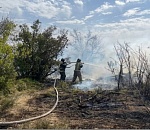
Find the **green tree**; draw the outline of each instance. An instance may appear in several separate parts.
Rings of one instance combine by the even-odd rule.
[[[7,89],[7,85],[9,81],[15,77],[15,73],[13,63],[14,57],[13,50],[12,46],[7,43],[11,34],[11,33],[13,30],[15,26],[15,24],[11,21],[7,19],[5,19],[0,22],[0,91],[5,90]]]
[[[44,79],[48,76],[52,66],[56,64],[56,60],[58,56],[59,55],[63,53],[63,49],[67,46],[68,41],[67,36],[67,31],[63,30],[60,31],[58,35],[54,34],[57,29],[55,26],[53,26],[49,27],[42,32],[41,31],[41,22],[38,20],[36,20],[30,28],[25,24],[21,25],[20,27],[19,36],[18,34],[15,40],[18,41],[17,47],[16,52],[17,50],[17,54],[15,57],[15,66],[20,78],[26,77],[34,79],[40,81]]]

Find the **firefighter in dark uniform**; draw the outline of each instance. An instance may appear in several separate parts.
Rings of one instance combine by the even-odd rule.
[[[72,81],[73,84],[77,78],[78,76],[80,83],[82,83],[82,78],[81,71],[80,71],[83,66],[83,63],[81,63],[81,59],[77,59],[75,66],[74,75]]]
[[[67,64],[63,58],[61,60],[61,64],[59,65],[60,79],[60,80],[65,81],[66,76],[65,71],[65,70],[67,66]]]

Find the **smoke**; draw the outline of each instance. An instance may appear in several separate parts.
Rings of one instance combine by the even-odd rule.
[[[113,79],[113,81],[112,81],[110,76],[112,76],[111,72],[106,69],[107,63],[108,62],[99,61],[98,63],[98,59],[95,63],[93,62],[84,62],[84,59],[81,59],[83,64],[83,68],[81,68],[81,71],[83,82],[78,84],[79,79],[76,80],[76,83],[73,87],[81,89],[85,91],[88,90],[99,88],[107,90],[113,89],[117,86]],[[66,62],[71,63],[67,66],[70,68],[66,68],[66,80],[71,81],[73,77],[75,67],[75,63],[77,59],[75,57],[66,57]],[[69,55],[71,56],[71,54]],[[70,62],[74,62],[72,63]]]
[[[105,84],[109,84],[110,87],[112,83],[111,78],[112,74],[108,69],[108,67],[107,62],[111,60],[117,59],[116,53],[114,49],[114,44],[117,43],[118,39],[118,35],[115,39],[114,34],[116,33],[113,33],[106,38],[102,41],[98,39],[97,38],[97,37],[92,35],[91,33],[87,35],[83,36],[83,33],[81,33],[75,32],[74,39],[72,37],[71,45],[67,46],[69,47],[65,49],[64,58],[69,56],[69,60],[72,62],[76,62],[76,61],[79,57],[83,63],[83,67],[81,70],[83,80],[82,84],[77,84],[76,88],[77,87],[82,88],[92,88],[92,86],[95,86],[96,82],[100,79],[101,79],[101,83],[99,83],[99,86],[107,88],[108,86]],[[68,65],[72,67],[66,69],[66,78],[71,80],[73,77],[74,70],[75,66],[75,63],[71,63],[73,64]],[[102,44],[104,41],[107,46],[102,46]],[[124,40],[124,39],[120,37],[120,39]],[[137,45],[138,44],[134,45],[137,46]]]
[[[125,43],[130,43],[131,48],[137,49],[139,48],[137,47],[142,45],[146,52],[149,54],[149,48],[150,44],[149,39],[149,24],[150,26],[148,19],[134,18],[136,19],[132,19],[121,21],[120,23],[106,24],[92,27],[89,34],[85,33],[88,31],[81,28],[80,31],[82,32],[75,31],[73,37],[69,36],[70,41],[70,45],[64,52],[64,57],[70,57],[70,61],[74,61],[74,62],[79,58],[85,63],[82,68],[81,71],[83,78],[84,81],[88,81],[82,83],[83,87],[85,86],[89,86],[94,85],[90,82],[85,79],[92,79],[92,82],[97,80],[102,77],[110,77],[112,76],[111,72],[107,69],[108,67],[107,62],[110,61],[114,61],[114,58],[117,62],[118,60],[115,50],[114,51],[114,46],[117,42],[122,43],[127,42]],[[73,65],[71,68],[67,68],[66,71],[67,78],[72,79],[74,70],[74,65],[76,64],[70,64]],[[105,79],[107,78],[103,78],[103,81],[110,82],[108,81],[112,78]],[[101,38],[102,35],[104,37],[101,39],[97,39],[100,37]],[[141,24],[142,24],[147,26],[141,26]],[[104,44],[104,46],[100,45]],[[81,83],[79,86],[81,87]],[[119,64],[116,65],[119,66]],[[98,35],[100,34],[101,36]]]
[[[98,61],[98,60],[94,62],[95,61],[90,62],[86,62],[85,60],[79,57],[71,57],[69,58],[69,62],[75,62],[68,65],[69,68],[66,68],[66,78],[68,79],[72,79],[73,77],[73,75],[75,67],[75,63],[77,59],[78,58],[80,58],[82,63],[83,63],[83,68],[81,68],[81,72],[83,80],[89,79],[94,80],[96,80],[101,77],[105,77],[110,76],[112,75],[110,71],[108,71],[107,66],[107,62],[109,61],[105,60],[101,61],[102,60]],[[71,54],[69,55],[71,56]]]
[[[75,88],[80,89],[86,91],[96,89],[102,88],[100,89],[104,90],[112,90],[116,88],[117,87],[117,83],[114,81],[109,80],[111,79],[105,78],[101,78],[103,79],[95,80],[85,80],[81,83],[73,85]]]
[[[103,39],[102,36],[98,35],[98,34],[96,35],[90,31],[83,33],[76,30],[72,30],[74,31],[70,33],[70,38],[68,39],[71,39],[70,42],[69,46],[64,50],[64,58],[67,57],[67,61],[68,61],[68,57],[71,62],[76,62],[76,61],[78,58],[82,60],[80,61],[83,62],[83,67],[81,70],[82,75],[84,80],[87,79],[91,79],[95,80],[105,73],[104,71],[106,70],[104,66],[101,64],[103,64],[102,61],[103,60],[105,59],[104,50],[102,39]],[[72,77],[73,77],[74,67],[75,69],[75,63],[70,65],[73,67],[71,67],[66,69],[67,78]]]
[[[81,70],[82,76],[84,80],[86,79],[90,79],[95,80],[101,76],[103,75],[103,76],[105,75],[106,77],[106,70],[105,66],[104,66],[101,64],[96,64],[84,62],[83,60],[81,61],[85,64],[83,64],[83,68],[81,68]],[[67,78],[72,77],[73,75],[73,74],[75,67],[75,63],[73,63],[67,66],[70,68],[66,68],[66,74]]]

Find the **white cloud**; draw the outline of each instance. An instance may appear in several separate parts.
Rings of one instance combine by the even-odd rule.
[[[90,11],[90,14],[99,13],[103,12],[109,9],[115,7],[111,5],[107,2],[106,2],[98,8],[93,11]]]
[[[96,34],[102,33],[100,34],[104,36],[104,41],[107,46],[105,47],[107,55],[107,61],[110,59],[108,58],[114,56],[114,54],[113,45],[117,43],[118,40],[120,43],[124,43],[125,42],[130,43],[130,46],[136,50],[138,46],[143,45],[144,45],[145,48],[149,46],[150,46],[149,38],[150,30],[149,31],[150,25],[150,18],[144,18],[146,19],[140,18],[131,18],[133,19],[121,20],[121,21],[117,23],[101,24],[103,23],[95,25],[96,26],[92,29],[90,30],[95,32],[98,33]],[[98,31],[101,30],[100,32]]]
[[[133,2],[140,2],[142,0],[115,0],[115,3],[118,5],[122,6],[128,3]]]
[[[137,8],[132,8],[134,9],[131,9],[124,13],[123,16],[127,16],[127,17],[131,16],[136,15],[136,13],[141,9]]]
[[[113,13],[111,12],[103,12],[102,14],[105,15],[109,15]]]
[[[106,10],[113,7],[113,6],[106,2],[106,3],[99,8],[98,8],[94,11],[98,13]]]
[[[139,11],[137,15],[145,15],[150,14],[150,10],[144,10],[140,12]]]
[[[15,7],[13,10],[9,11],[9,15],[11,15],[17,17],[18,15],[18,17],[22,16],[23,12],[22,8],[18,7]]]
[[[5,14],[15,13],[13,14],[15,15],[21,15],[23,11],[22,11],[21,7],[25,6],[24,5],[24,1],[16,0],[11,1],[9,0],[4,0],[6,1],[1,0],[0,3],[1,8],[2,6],[1,11],[2,12]]]
[[[1,0],[0,3],[1,7],[2,5],[1,11],[4,15],[4,12],[6,15],[11,13],[12,14],[13,12],[13,15],[17,15],[21,16],[23,13],[23,11],[24,7],[26,10],[24,10],[24,11],[28,11],[25,13],[31,13],[35,15],[36,16],[44,17],[50,19],[54,17],[60,16],[60,14],[62,15],[61,19],[64,18],[69,18],[71,16],[72,12],[72,8],[71,8],[69,3],[65,1],[59,0],[60,1],[48,0],[31,0],[33,1],[25,0],[14,0],[12,1],[8,0],[4,0],[6,1]]]
[[[118,5],[122,5],[120,6],[125,5],[125,2],[123,1],[117,0],[114,2]]]
[[[30,12],[35,14],[36,15],[40,15],[38,16],[44,17],[50,19],[54,17],[60,16],[60,14],[64,17],[62,18],[67,18],[71,16],[71,8],[69,7],[69,3],[61,1],[58,1],[61,3],[56,2],[52,3],[54,2],[50,1],[39,0],[38,2],[32,2],[26,1],[26,9]]]
[[[142,0],[126,0],[126,3],[133,2],[138,2]]]
[[[148,18],[143,19],[141,18],[134,18],[130,19],[124,20],[120,20],[120,22],[116,23],[101,24],[99,24],[95,25],[96,29],[98,27],[108,29],[112,29],[116,30],[117,29],[121,29],[125,28],[129,30],[133,30],[131,29],[136,30],[140,30],[141,28],[142,32],[144,30],[149,30],[150,26],[150,19]]]
[[[23,6],[24,1],[16,0],[11,1],[9,0],[4,0],[6,1],[1,0],[0,3],[0,7],[1,5],[2,9],[11,9],[19,6]]]
[[[111,45],[119,41],[123,43],[125,40],[125,42],[129,42],[133,44],[134,47],[134,45],[138,46],[137,45],[142,43],[145,44],[145,43],[150,45],[149,39],[150,29],[149,31],[150,25],[150,20],[149,18],[145,19],[139,18],[132,18],[134,19],[122,20],[119,22],[121,23],[117,23],[101,24],[98,25],[98,24],[94,26],[95,32],[98,32],[98,30],[101,30],[104,37],[106,37],[107,41],[106,41],[108,45]]]
[[[124,13],[123,16],[128,17],[136,15],[142,16],[140,15],[146,15],[150,14],[150,10],[142,10],[141,12],[139,8],[133,8],[135,9],[131,9]]]
[[[135,45],[148,42],[150,32],[149,27],[150,29],[150,18],[144,18],[146,19],[138,18],[132,18],[134,19],[121,20],[120,22],[116,23],[103,24],[95,25],[95,29],[97,29],[93,31],[97,32],[99,30],[103,30],[102,32],[104,36],[106,36],[108,44],[111,40],[111,44],[114,43],[118,42],[116,41],[118,40],[122,42],[124,42],[124,41],[133,43],[133,45]]]
[[[74,0],[74,3],[80,6],[83,6],[83,2],[80,0]]]
[[[60,14],[59,15],[60,17],[64,17],[64,15],[67,19],[68,18],[70,17],[72,13],[71,10],[72,10],[69,6],[65,5],[62,5],[62,8],[60,10]]]
[[[67,24],[85,24],[83,20],[73,19],[75,20],[62,21],[56,21],[56,23]]]
[[[90,16],[85,16],[84,20],[87,20],[93,17],[93,15],[88,15]]]

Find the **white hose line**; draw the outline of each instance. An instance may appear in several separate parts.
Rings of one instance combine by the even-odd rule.
[[[56,84],[56,78],[54,82],[54,87],[56,94],[56,101],[53,107],[47,112],[41,115],[34,117],[30,118],[17,121],[4,122],[0,122],[0,126],[9,125],[14,124],[18,124],[27,122],[35,120],[46,116],[52,112],[56,107],[58,103],[58,92],[55,86]]]

